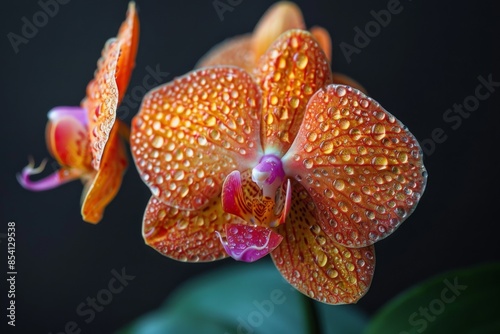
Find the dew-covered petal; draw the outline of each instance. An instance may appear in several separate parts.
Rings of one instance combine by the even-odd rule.
[[[274,41],[283,33],[292,29],[305,29],[305,25],[300,8],[294,3],[286,1],[282,1],[276,3],[267,10],[259,21],[254,30],[252,40],[253,38],[253,48],[256,60],[265,53]]]
[[[341,244],[352,247],[359,247],[370,245],[392,233],[414,210],[424,190],[427,176],[423,163],[423,157],[418,142],[405,126],[376,102],[359,91],[350,87],[339,85],[330,85],[315,94],[309,103],[302,126],[291,148],[282,159],[287,175],[299,181],[313,198],[319,213],[319,223],[326,234]]]
[[[285,279],[298,290],[309,297],[328,304],[344,304],[355,303],[368,291],[374,273],[375,259],[374,247],[370,246],[359,248],[348,248],[335,243],[322,229],[317,216],[313,200],[302,186],[293,181],[292,208],[285,224],[279,226],[276,230],[283,237],[283,241],[271,254],[273,261]]]
[[[29,164],[23,168],[22,172],[16,175],[18,181],[25,189],[33,191],[43,191],[52,189],[70,181],[80,178],[85,172],[81,170],[72,168],[62,168],[54,172],[48,176],[39,180],[34,181],[29,178],[33,175],[36,175],[40,173],[44,170],[46,164],[46,160],[42,161],[41,165],[35,168],[34,161],[30,160]]]
[[[83,172],[88,171],[92,171],[91,162],[91,153],[89,147],[89,138],[88,134],[86,112],[83,108],[77,107],[57,107],[48,112],[48,116],[49,120],[46,129],[46,140],[47,146],[52,156],[57,160],[60,165],[81,170]]]
[[[135,60],[137,51],[139,35],[139,21],[136,9],[135,2],[130,2],[128,8],[125,21],[122,24],[119,30],[117,37],[121,45],[121,49],[119,59],[117,65],[116,79],[119,95],[118,103],[121,102],[126,91],[129,83],[132,71],[135,66]]]
[[[102,52],[102,56],[99,60],[94,79],[88,84],[86,97],[81,104],[88,112],[90,142],[90,146],[92,154],[92,165],[95,170],[99,169],[101,162],[102,156],[110,134],[116,119],[116,112],[119,96],[117,83],[115,79],[121,44],[117,39],[109,39]]]
[[[228,65],[240,67],[252,74],[256,66],[258,59],[281,34],[290,29],[305,29],[301,12],[297,5],[290,2],[279,2],[269,8],[257,24],[254,30],[253,34],[247,34],[230,38],[215,46],[204,56],[200,60],[196,66],[196,68],[219,65]]]
[[[332,48],[331,43],[331,39],[330,35],[327,30],[322,27],[316,26],[315,26],[310,29],[310,32],[314,37],[324,52],[329,62],[331,63],[332,57],[331,59]]]
[[[263,146],[266,154],[274,154],[280,157],[288,150],[301,124],[307,102],[315,91],[331,82],[331,75],[327,58],[319,45],[311,34],[302,30],[289,30],[278,38],[261,58],[256,73],[256,77],[261,88],[263,104],[261,132],[262,130]]]
[[[110,135],[109,141],[105,148],[102,160],[101,165],[94,178],[93,178],[86,183],[82,197],[82,204],[81,213],[84,221],[92,223],[98,223],[102,218],[103,212],[106,207],[116,195],[121,185],[123,175],[128,165],[127,156],[124,143],[118,136],[118,128],[114,127]]]
[[[281,235],[277,233],[270,228],[259,226],[254,226],[239,224],[226,224],[225,229],[226,239],[224,240],[221,235],[217,233],[225,250],[233,259],[245,262],[254,262],[273,251],[280,243],[284,239]]]
[[[247,224],[268,227],[273,227],[283,223],[290,206],[290,198],[291,194],[288,183],[281,184],[277,189],[272,197],[264,196],[263,192],[259,185],[252,180],[252,175],[250,169],[242,173],[236,170],[230,173],[224,181],[221,194],[222,202],[222,209],[226,212],[239,217],[244,220]]]
[[[155,197],[151,197],[146,209],[143,222],[143,236],[147,244],[162,254],[176,260],[194,262],[207,262],[222,259],[228,256],[223,247],[216,232],[225,237],[224,224],[237,224],[243,222],[238,218],[222,211],[220,197],[215,198],[203,209],[190,211],[176,208],[165,204]]]
[[[365,88],[358,82],[345,74],[335,72],[333,73],[332,74],[332,82],[335,84],[350,86],[359,90],[365,94],[367,94],[367,92]]]
[[[132,122],[131,149],[138,169],[143,180],[150,188],[153,194],[166,204],[189,210],[202,208],[215,196],[220,194],[225,177],[234,170],[246,170],[257,162],[262,151],[259,137],[260,95],[258,88],[247,73],[235,67],[208,68],[192,72],[151,91],[145,96],[139,113]]]

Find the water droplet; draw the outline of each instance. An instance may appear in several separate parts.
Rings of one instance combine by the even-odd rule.
[[[319,234],[321,231],[321,229],[319,225],[314,224],[314,225],[311,226],[310,229],[314,234]]]
[[[373,126],[371,131],[372,131],[373,136],[376,140],[380,140],[384,138],[386,134],[386,131],[385,126],[379,123],[378,123]]]
[[[214,116],[210,116],[206,121],[207,126],[211,126],[209,127],[216,125],[216,118]]]
[[[350,125],[350,121],[346,119],[341,119],[339,122],[339,124],[340,128],[344,130],[348,129]]]
[[[157,148],[161,148],[163,146],[164,140],[162,136],[156,136],[153,138],[152,145],[153,147]]]
[[[319,245],[325,245],[327,240],[326,239],[324,236],[320,235],[319,234],[316,238],[316,242],[317,241]]]
[[[340,86],[336,89],[337,96],[342,97],[345,95],[346,95],[347,92],[345,88],[346,87]]]
[[[178,188],[179,196],[180,194],[181,198],[183,198],[187,196],[189,192],[189,188],[185,186],[182,186]]]
[[[335,188],[336,189],[340,191],[344,189],[345,187],[345,182],[343,180],[339,179],[338,179],[336,180],[335,180],[333,184]]]
[[[183,179],[185,175],[184,171],[182,170],[177,170],[174,174],[174,180],[178,181]]]
[[[320,145],[320,150],[325,154],[330,154],[333,150],[334,146],[333,142],[326,140],[324,141],[322,141]]]
[[[304,159],[303,162],[304,166],[308,169],[311,169],[312,168],[314,164],[312,160],[308,159]]]
[[[395,212],[398,216],[402,218],[406,217],[407,212],[406,211],[405,209],[401,207],[397,207],[395,210]]]
[[[318,136],[316,132],[310,132],[307,137],[307,138],[310,142],[314,142],[317,138]]]
[[[173,116],[170,122],[170,127],[175,128],[179,126],[180,124],[180,120],[179,116],[175,115],[174,118]]]
[[[296,108],[300,105],[299,104],[300,100],[298,98],[294,97],[289,100],[289,102],[290,106],[295,109]]]
[[[316,253],[316,260],[317,264],[321,267],[323,267],[327,264],[328,260],[326,254],[322,251],[321,250]]]
[[[207,139],[203,136],[199,136],[197,140],[199,145],[203,146],[207,145]]]
[[[352,192],[350,195],[350,197],[354,202],[358,203],[360,202],[362,198],[360,194],[356,192]]]
[[[375,167],[378,170],[382,170],[386,168],[387,168],[388,162],[387,158],[383,156],[378,156],[373,158],[372,163]]]
[[[324,192],[325,197],[329,198],[333,198],[334,196],[334,195],[333,191],[329,189],[325,189]]]
[[[302,70],[303,69],[307,66],[308,62],[308,57],[305,55],[301,53],[296,53],[293,58],[298,68]]]
[[[408,155],[404,152],[399,152],[397,156],[397,159],[402,163],[406,163],[408,160]]]
[[[184,219],[177,221],[177,228],[180,230],[186,229],[189,225],[189,221]]]
[[[336,269],[330,268],[329,268],[326,273],[329,277],[334,278],[338,277],[338,271],[334,270]]]

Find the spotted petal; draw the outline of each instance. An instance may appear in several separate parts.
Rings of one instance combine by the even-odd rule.
[[[285,224],[279,226],[276,231],[283,236],[283,241],[271,254],[273,261],[281,273],[288,282],[302,293],[319,301],[329,304],[343,304],[354,303],[366,293],[370,286],[374,271],[375,262],[373,246],[358,248],[348,248],[340,245],[333,241],[322,229],[316,214],[316,208],[311,197],[301,185],[294,181],[292,185],[293,189],[292,200],[292,208]]]
[[[105,208],[116,195],[121,185],[123,175],[128,165],[126,152],[124,144],[117,134],[119,127],[114,127],[111,133],[109,142],[105,149],[100,167],[95,176],[85,186],[82,196],[82,205],[81,212],[84,221],[92,223],[98,223],[101,219]]]
[[[304,29],[304,24],[301,12],[297,5],[289,2],[279,2],[269,8],[259,21],[254,30],[253,34],[247,34],[231,38],[217,45],[213,48],[200,60],[196,66],[198,68],[217,65],[230,65],[240,67],[252,74],[256,66],[258,60],[265,52],[269,47],[281,34],[290,29]]]
[[[245,170],[255,164],[261,151],[259,128],[260,93],[250,76],[239,68],[225,67],[204,69],[192,72],[169,83],[152,90],[145,96],[139,114],[133,119],[131,138],[132,153],[142,178],[152,191],[154,195],[166,204],[188,210],[198,209],[208,204],[211,199],[220,194],[223,180],[232,170]]]
[[[139,21],[138,16],[134,2],[130,2],[125,20],[120,27],[117,38],[120,42],[121,46],[120,56],[118,60],[117,67],[116,79],[119,95],[118,103],[121,102],[126,91],[130,80],[132,70],[135,66],[135,60],[137,51],[139,35]]]
[[[256,76],[263,93],[262,100],[263,100],[262,123],[261,129],[265,153],[281,156],[288,150],[301,124],[307,102],[315,91],[331,82],[331,74],[327,58],[319,45],[311,34],[302,30],[289,30],[278,38],[263,56],[256,71]]]
[[[87,96],[82,102],[82,106],[87,110],[89,123],[90,145],[92,156],[92,164],[94,169],[98,170],[100,166],[102,156],[110,134],[116,119],[116,112],[119,96],[117,84],[115,79],[121,44],[117,39],[109,39],[106,44],[101,57],[98,62],[98,67],[95,74],[95,78],[87,85]]]
[[[246,262],[254,262],[273,251],[280,243],[284,238],[270,228],[259,226],[254,226],[239,224],[226,224],[226,240],[223,240],[220,236],[220,240],[225,250],[230,256],[236,260]]]
[[[286,173],[300,182],[313,198],[320,213],[319,224],[326,234],[341,244],[352,247],[361,247],[372,244],[393,232],[414,210],[425,187],[427,173],[423,165],[422,154],[417,141],[404,125],[381,107],[378,103],[357,90],[350,87],[338,85],[330,85],[315,94],[309,102],[302,126],[291,148],[282,159]]]
[[[216,232],[225,238],[225,231],[224,227],[225,223],[237,224],[242,222],[239,218],[223,212],[219,198],[214,198],[205,208],[193,211],[183,210],[166,205],[156,198],[152,196],[146,208],[143,223],[143,236],[147,244],[162,254],[176,260],[194,262],[204,262],[222,259],[228,256],[219,240]]]

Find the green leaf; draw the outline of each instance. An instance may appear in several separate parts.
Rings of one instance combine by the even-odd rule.
[[[390,334],[424,333],[428,334],[437,333],[468,333],[472,334],[489,333],[500,333],[500,264],[496,263],[446,273],[426,281],[410,289],[387,304],[373,319],[366,330],[366,334]]]
[[[208,334],[243,333],[247,334],[268,333],[312,333],[321,326],[322,333],[345,334],[360,334],[366,323],[366,317],[352,305],[332,306],[314,302],[291,287],[281,276],[273,264],[265,259],[251,264],[238,264],[189,281],[171,295],[163,307],[140,318],[119,333],[124,334],[150,334],[165,333],[186,334],[199,333]]]

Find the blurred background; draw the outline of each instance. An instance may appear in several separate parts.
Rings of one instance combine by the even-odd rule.
[[[47,192],[35,193],[23,190],[14,177],[27,164],[30,154],[38,164],[49,155],[45,143],[46,112],[55,106],[80,104],[105,41],[115,35],[125,16],[128,1],[60,0],[58,11],[30,37],[13,47],[9,36],[22,35],[23,24],[43,9],[39,2],[23,0],[3,3],[0,24],[2,38],[0,52],[2,117],[0,123],[0,237],[1,325],[5,326],[7,254],[5,234],[9,220],[16,222],[16,327],[14,333],[60,333],[69,321],[75,321],[84,333],[111,333],[139,316],[158,307],[178,287],[192,277],[235,264],[233,260],[202,264],[179,263],[164,257],[144,244],[141,234],[142,215],[150,193],[140,179],[133,163],[128,169],[120,192],[107,209],[101,223],[96,226],[82,222],[80,214],[81,182],[74,182]],[[301,7],[308,27],[318,25],[326,28],[333,38],[333,70],[350,75],[367,88],[369,94],[405,124],[424,146],[426,167],[429,173],[428,186],[416,211],[393,235],[376,244],[377,264],[371,290],[356,305],[370,316],[394,296],[416,283],[441,272],[475,264],[500,260],[498,244],[498,163],[500,83],[480,90],[491,94],[483,100],[475,99],[477,87],[485,81],[500,82],[498,36],[498,18],[492,1],[400,1],[401,11],[365,45],[355,45],[356,27],[363,30],[374,19],[371,11],[380,11],[396,1],[347,1],[294,1]],[[229,37],[252,31],[261,16],[274,1],[220,0],[232,8],[220,16],[214,7],[214,1],[137,1],[141,26],[139,50],[128,93],[141,84],[151,68],[166,72],[160,83],[164,83],[191,70],[201,56],[217,43]],[[114,270],[133,276],[126,287],[87,324],[76,312],[78,305],[108,286]],[[119,110],[118,116],[129,123],[138,108],[137,102]],[[461,114],[446,111],[466,102],[472,111]],[[347,57],[340,47],[347,44],[358,49]],[[52,172],[56,166],[50,159],[46,170]]]

